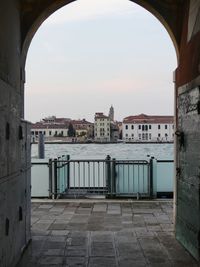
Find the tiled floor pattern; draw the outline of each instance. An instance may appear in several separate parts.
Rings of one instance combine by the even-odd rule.
[[[117,266],[122,267],[141,267],[145,266],[160,267],[170,266],[183,267],[189,267],[198,266],[196,262],[174,238],[172,218],[172,202],[100,202],[99,203],[87,202],[51,203],[32,203],[32,241],[25,253],[21,261],[17,267],[64,267],[68,266],[109,267]]]

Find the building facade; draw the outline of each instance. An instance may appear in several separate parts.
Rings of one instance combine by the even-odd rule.
[[[85,137],[85,139],[93,139],[94,135],[94,123],[89,122],[84,119],[80,120],[72,120],[71,122],[76,132],[76,137]]]
[[[52,124],[44,124],[39,122],[39,123],[32,124],[31,130],[31,134],[33,138],[37,139],[40,133],[42,133],[46,138],[55,137],[67,137],[68,135],[68,126],[65,124],[58,124],[60,125]]]
[[[109,116],[107,116],[102,113],[95,113],[94,131],[94,140],[97,142],[110,142],[111,140],[110,130],[111,126],[110,126],[111,124]]]
[[[174,117],[172,116],[149,116],[145,114],[141,114],[139,115],[126,117],[123,121],[123,125],[122,132],[123,140],[127,142],[173,142],[174,138]]]

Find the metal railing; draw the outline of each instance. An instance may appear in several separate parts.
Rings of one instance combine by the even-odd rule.
[[[60,197],[63,198],[74,198],[95,196],[112,197],[134,197],[138,199],[141,197],[153,198],[151,197],[169,197],[173,195],[173,176],[174,164],[173,160],[157,160],[152,157],[148,160],[117,160],[108,156],[104,159],[99,159],[76,160],[72,159],[68,156],[63,156],[55,159],[43,160],[32,160],[32,197],[49,197],[55,199]]]
[[[142,197],[150,197],[151,189],[152,186],[150,176],[150,162],[143,160],[120,160],[112,159],[108,155],[105,160],[100,159],[76,160],[72,160],[67,156],[48,161],[49,163],[51,186],[50,185],[52,198],[63,197],[82,197],[92,195],[99,195],[115,197],[119,196]]]

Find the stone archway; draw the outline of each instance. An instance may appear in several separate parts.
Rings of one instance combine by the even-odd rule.
[[[192,150],[183,148],[185,145],[185,134],[183,131],[187,132],[187,138],[192,143],[190,137],[195,135],[187,128],[191,121],[197,119],[190,117],[188,120],[185,110],[185,105],[190,109],[190,106],[198,106],[200,102],[196,103],[199,96],[198,89],[194,92],[189,92],[198,84],[199,80],[194,81],[189,86],[187,82],[196,77],[199,73],[199,57],[196,58],[197,53],[197,48],[199,48],[199,44],[198,40],[192,40],[195,35],[199,32],[200,27],[198,27],[199,19],[198,21],[199,0],[184,1],[180,0],[173,1],[169,0],[162,1],[144,0],[130,0],[143,7],[151,13],[161,22],[168,32],[174,44],[176,50],[178,62],[178,68],[175,75],[176,84],[175,97],[175,111],[177,128],[178,142],[176,157],[177,177],[175,197],[175,207],[176,229],[177,237],[182,243],[197,258],[199,258],[198,242],[196,242],[194,236],[198,236],[198,225],[195,220],[190,220],[189,213],[185,218],[184,210],[192,204],[185,204],[182,198],[186,196],[184,189],[190,194],[191,186],[196,186],[198,174],[194,167],[188,177],[188,163],[192,156]],[[25,2],[24,6],[22,6],[22,49],[21,66],[23,71],[25,67],[26,54],[32,38],[39,27],[45,19],[58,9],[72,2],[72,0],[56,0],[58,1],[47,0],[42,2],[38,0]],[[192,71],[185,65],[189,63],[193,66]],[[187,93],[185,93],[185,86],[185,82],[189,88]],[[194,212],[198,212],[198,204],[196,203]],[[195,199],[187,198],[194,203]],[[195,195],[198,196],[198,192],[194,191]],[[195,109],[199,115],[198,107]],[[186,103],[189,97],[190,103]],[[193,58],[189,57],[194,53]],[[180,183],[180,179],[185,181]],[[187,161],[182,159],[186,157]],[[194,11],[196,7],[197,12]],[[193,149],[196,150],[194,145]]]

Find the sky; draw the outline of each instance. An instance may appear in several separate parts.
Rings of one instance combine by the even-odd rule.
[[[86,119],[93,122],[95,112],[103,112],[107,115],[112,104],[115,111],[115,119],[121,121],[125,117],[142,113],[154,115],[172,115],[174,111],[174,95],[173,72],[176,68],[177,62],[175,49],[169,35],[163,25],[151,14],[141,7],[127,0],[78,0],[60,9],[50,16],[41,26],[36,33],[31,43],[28,53],[26,65],[25,108],[25,118],[33,123],[45,117],[53,115],[75,119]]]

